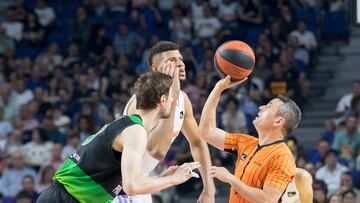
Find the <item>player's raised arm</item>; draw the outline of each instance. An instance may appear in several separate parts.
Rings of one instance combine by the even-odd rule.
[[[228,76],[217,83],[212,91],[209,96],[204,106],[201,116],[199,127],[201,136],[210,144],[219,149],[224,151],[224,141],[226,132],[224,130],[217,128],[216,123],[216,108],[219,102],[220,97],[222,92],[227,89],[242,83],[248,78],[246,78],[237,82],[230,82],[230,76]]]
[[[144,152],[145,152],[147,140],[146,135],[146,131],[139,125],[135,125],[129,127],[122,132],[121,140],[123,147],[121,165],[121,169],[123,181],[123,189],[127,195],[131,195],[148,194],[157,192],[169,187],[175,185],[182,183],[192,177],[192,170],[199,168],[200,164],[197,162],[190,163],[186,163],[181,166],[176,168],[172,173],[159,177],[150,177],[143,175],[142,166],[142,157]]]

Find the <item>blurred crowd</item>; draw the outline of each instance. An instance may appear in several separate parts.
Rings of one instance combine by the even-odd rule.
[[[311,73],[316,67],[321,46],[322,21],[325,14],[333,12],[346,12],[347,1],[340,0],[147,0],[18,0],[9,2],[0,17],[0,197],[6,202],[34,202],[39,194],[52,183],[52,176],[66,158],[85,139],[105,124],[120,116],[127,101],[131,95],[131,88],[138,75],[147,71],[147,50],[161,40],[171,40],[180,45],[187,73],[187,80],[182,82],[182,89],[189,95],[196,119],[200,119],[200,114],[209,92],[219,77],[213,66],[213,55],[220,44],[229,40],[241,40],[247,42],[253,49],[256,56],[256,65],[247,83],[239,88],[229,90],[222,98],[217,118],[219,126],[229,132],[242,132],[257,135],[251,122],[258,112],[258,107],[278,94],[286,95],[292,98],[301,106],[306,104],[311,84]],[[360,84],[358,80],[354,85],[353,92],[340,100],[337,110],[337,119],[326,121],[326,133],[319,143],[319,149],[305,149],[297,144],[297,138],[289,137],[287,144],[292,150],[299,166],[310,171],[314,177],[315,202],[324,203],[333,195],[345,201],[351,195],[359,197],[360,158],[356,158],[360,148],[359,122],[360,100]],[[158,174],[169,165],[188,161],[191,157],[187,142],[180,135],[165,159],[153,173]],[[170,190],[155,197],[158,202],[174,201],[176,194],[192,192],[202,186],[190,183]],[[214,165],[233,167],[235,158],[228,154],[211,150]],[[350,193],[343,192],[352,189]]]

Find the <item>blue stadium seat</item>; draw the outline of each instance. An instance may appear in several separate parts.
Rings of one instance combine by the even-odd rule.
[[[30,57],[31,59],[35,59],[38,53],[38,49],[33,47],[18,47],[16,50],[15,54],[15,58],[21,58]]]
[[[343,11],[339,11],[335,12],[330,12],[326,13],[324,17],[323,28],[323,33],[322,33],[324,38],[333,40],[334,39],[341,39],[348,40],[348,26],[346,18],[346,13]]]
[[[259,37],[264,30],[264,28],[253,27],[253,28],[248,29],[246,34],[245,41],[247,43],[254,49],[256,49],[258,45],[258,41]]]

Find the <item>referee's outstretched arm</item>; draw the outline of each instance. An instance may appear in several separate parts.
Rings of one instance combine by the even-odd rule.
[[[246,201],[254,203],[277,203],[287,185],[295,175],[295,164],[293,160],[292,155],[288,148],[282,144],[282,137],[277,138],[270,137],[275,141],[270,141],[268,144],[259,142],[259,139],[253,137],[248,135],[238,134],[230,134],[221,129],[216,126],[216,109],[222,92],[227,89],[242,83],[245,79],[238,82],[231,82],[229,75],[218,82],[210,94],[204,106],[199,125],[200,133],[207,142],[220,150],[229,150],[237,153],[238,157],[237,165],[235,171],[239,169],[238,173],[238,177],[232,174],[225,168],[212,166],[210,170],[210,177],[215,178],[232,186],[230,193],[230,203],[235,202],[242,202]],[[261,151],[261,146],[276,146],[279,142],[276,153],[271,154],[272,160],[268,162],[257,162],[257,167],[254,160],[251,163],[249,156],[253,157],[257,150],[266,157],[268,153],[267,149],[273,149],[269,147]],[[255,173],[263,178],[250,182],[247,178],[242,179],[243,176],[250,176],[254,177]],[[271,106],[275,106],[275,102],[269,104],[269,105],[261,107],[262,111],[270,111]],[[284,118],[274,121],[276,125],[282,126]],[[249,170],[245,172],[246,164],[247,162],[253,170]],[[246,148],[252,148],[255,150],[246,151]],[[255,184],[260,180],[262,184]],[[277,103],[281,103],[279,100]],[[239,173],[243,174],[239,176]]]

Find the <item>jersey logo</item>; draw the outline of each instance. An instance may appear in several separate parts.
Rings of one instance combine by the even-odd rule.
[[[115,195],[118,195],[122,189],[122,187],[123,186],[119,185],[112,191]]]
[[[82,146],[86,145],[92,141],[95,137],[103,132],[109,124],[107,124],[103,126],[97,133],[90,136],[82,143]]]
[[[241,155],[240,160],[242,160],[242,161],[246,159],[247,156],[244,151]]]
[[[183,119],[184,117],[184,112],[182,110],[180,113],[180,119]]]
[[[296,195],[296,192],[287,192],[287,196],[290,197],[292,197]]]

